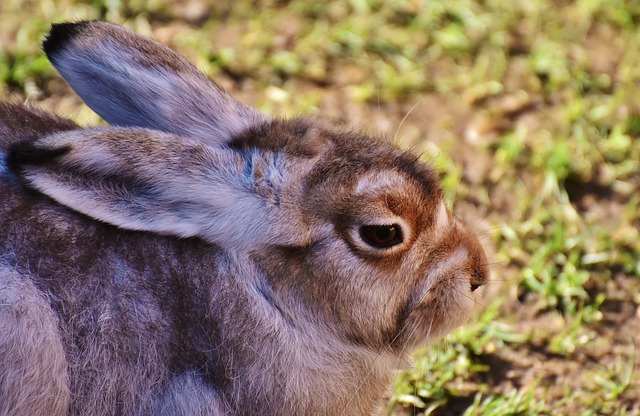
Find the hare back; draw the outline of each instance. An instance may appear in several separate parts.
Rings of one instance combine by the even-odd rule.
[[[17,104],[5,103],[0,103],[0,151],[6,151],[11,144],[27,139],[55,132],[70,130],[78,128],[76,124],[70,120],[59,117],[42,111],[38,109]]]
[[[191,324],[203,325],[210,298],[204,299],[210,290],[219,252],[215,246],[193,239],[179,239],[123,230],[90,219],[57,204],[47,197],[23,187],[9,168],[6,156],[10,145],[44,135],[77,127],[73,122],[19,105],[0,104],[0,272],[0,398],[0,415],[67,414],[68,405],[71,414],[219,414],[214,410],[221,402],[213,386],[215,370],[202,375],[197,368],[216,368],[194,345],[217,345],[216,328],[195,331]],[[164,259],[161,264],[148,259]],[[200,397],[194,402],[187,397]]]
[[[0,312],[5,354],[0,365],[5,376],[17,373],[15,377],[0,382],[15,392],[20,391],[43,406],[45,402],[13,384],[13,380],[20,379],[28,386],[44,386],[36,380],[28,380],[24,375],[31,374],[46,381],[60,392],[49,396],[63,398],[69,389],[72,399],[71,414],[145,414],[156,400],[163,401],[167,390],[177,397],[180,385],[170,386],[172,376],[207,366],[212,371],[193,380],[208,379],[204,386],[214,386],[215,364],[194,346],[220,344],[215,326],[196,331],[194,325],[206,325],[207,300],[197,298],[209,292],[209,285],[197,279],[186,282],[180,278],[186,275],[197,276],[200,271],[216,269],[215,248],[198,248],[199,241],[179,241],[142,234],[128,235],[103,224],[89,224],[87,220],[29,195],[20,198],[13,195],[8,204],[14,208],[10,213],[4,203],[0,215],[0,251],[6,260],[0,271],[0,294],[5,298],[15,291],[20,297]],[[143,258],[169,259],[162,266],[144,263]],[[206,261],[198,260],[197,251],[212,251]],[[31,349],[28,360],[20,359],[26,345]],[[181,257],[186,251],[190,253],[188,260]],[[11,309],[13,305],[21,306],[18,312]],[[32,321],[46,328],[34,327]]]
[[[66,414],[69,398],[67,367],[61,338],[58,329],[58,321],[48,302],[30,281],[7,265],[0,262],[0,335],[0,397],[0,415],[58,414]]]

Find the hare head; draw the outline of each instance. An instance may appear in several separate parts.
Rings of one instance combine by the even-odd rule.
[[[446,208],[436,172],[416,157],[384,141],[308,118],[274,119],[241,104],[169,48],[104,21],[54,25],[44,44],[46,55],[79,96],[113,127],[51,131],[12,139],[6,163],[11,173],[0,171],[0,178],[15,174],[23,185],[9,189],[47,210],[57,203],[70,209],[55,217],[73,227],[103,223],[95,233],[112,236],[99,241],[115,252],[120,241],[144,234],[144,244],[162,244],[166,258],[140,259],[157,265],[158,273],[175,274],[187,241],[199,240],[206,243],[188,246],[192,257],[210,259],[177,278],[185,288],[205,291],[184,296],[205,297],[201,312],[179,318],[182,324],[201,328],[211,346],[200,356],[176,353],[190,370],[197,369],[205,375],[197,382],[215,391],[212,408],[242,415],[258,408],[270,414],[301,414],[308,410],[324,414],[365,414],[371,411],[393,369],[411,350],[453,329],[468,318],[474,303],[473,292],[487,280],[488,270],[484,252],[476,237]],[[152,285],[130,295],[137,307],[158,308],[157,320],[164,322],[166,310],[146,295],[169,289]],[[103,258],[105,274],[119,277],[108,282],[140,279],[123,261]],[[172,402],[166,386],[180,385],[167,372],[152,379],[165,391],[153,403]],[[73,306],[58,310],[63,330],[68,327]],[[372,391],[357,399],[353,399],[360,385]],[[46,200],[24,191],[24,186],[52,198]],[[84,365],[90,369],[94,352],[85,352]],[[37,282],[39,271],[31,268],[24,272]],[[145,330],[149,340],[160,337],[153,330]],[[88,382],[81,370],[70,376]],[[27,261],[37,264],[37,255],[30,254]],[[117,291],[106,290],[105,296],[117,297]],[[170,366],[160,357],[157,366]],[[197,315],[203,322],[189,322]],[[65,301],[63,293],[52,293]]]

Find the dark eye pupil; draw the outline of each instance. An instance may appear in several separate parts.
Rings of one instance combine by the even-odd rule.
[[[402,242],[402,240],[399,226],[394,224],[392,225],[366,225],[361,227],[360,232],[361,236],[366,243],[377,248],[385,248],[393,246]]]
[[[382,241],[386,241],[392,238],[394,238],[393,237],[395,233],[395,229],[391,228],[378,228],[375,233],[377,238]]]

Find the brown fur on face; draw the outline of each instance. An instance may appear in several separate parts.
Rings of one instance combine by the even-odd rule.
[[[44,47],[55,65],[90,106],[119,127],[81,129],[70,122],[23,106],[0,104],[0,327],[0,375],[1,414],[209,414],[218,415],[281,414],[368,415],[375,409],[394,371],[411,350],[463,323],[471,312],[473,290],[486,281],[488,272],[484,253],[475,236],[446,209],[435,172],[412,155],[382,141],[357,132],[341,130],[312,119],[272,120],[236,102],[168,48],[102,21],[56,25]],[[391,245],[378,244],[362,231],[370,227],[390,227],[398,234]]]

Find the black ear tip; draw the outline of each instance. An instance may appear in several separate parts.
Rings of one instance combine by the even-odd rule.
[[[59,51],[64,50],[74,37],[84,30],[90,25],[91,21],[79,21],[81,22],[67,23],[56,23],[52,25],[50,31],[45,38],[42,44],[43,49],[49,59],[52,60]]]
[[[50,149],[38,147],[34,145],[34,141],[30,139],[22,141],[10,146],[7,158],[8,167],[15,171],[19,171],[26,165],[42,165],[53,161],[57,158],[70,152],[71,150],[70,146],[64,146],[57,148]]]

